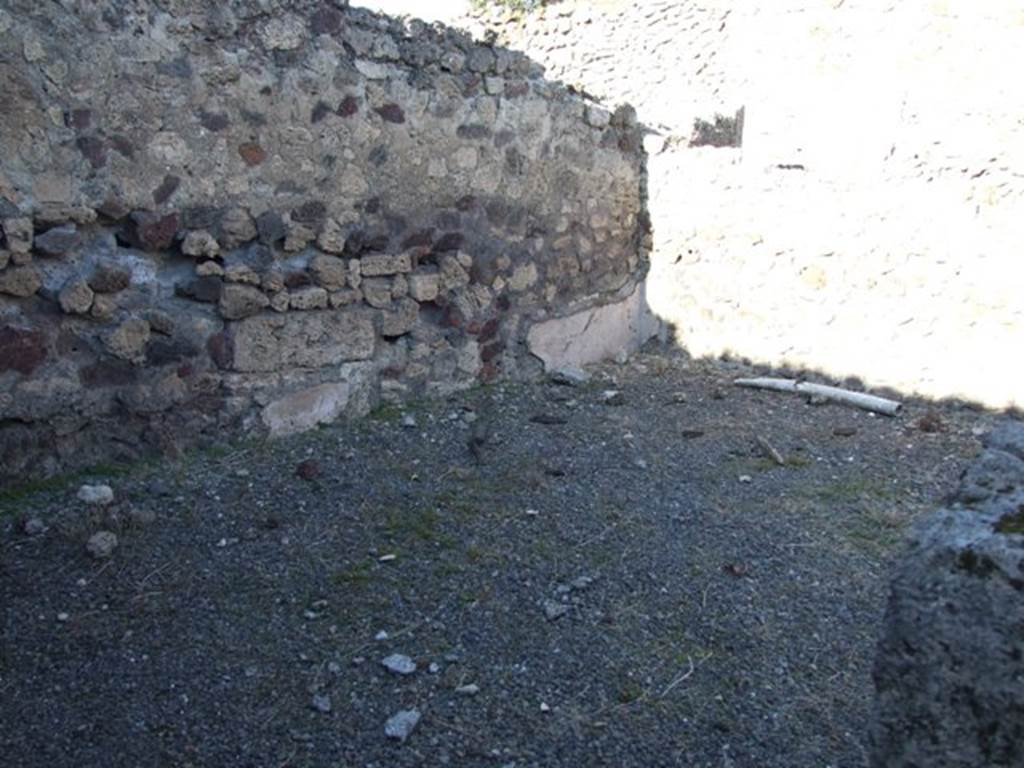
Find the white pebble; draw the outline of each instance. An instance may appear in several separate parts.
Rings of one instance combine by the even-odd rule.
[[[107,485],[82,485],[78,491],[77,498],[85,503],[95,505],[108,505],[112,503],[114,498],[113,490]]]
[[[417,666],[415,662],[409,657],[403,654],[392,654],[382,660],[381,664],[391,672],[396,674],[405,676],[415,673]]]

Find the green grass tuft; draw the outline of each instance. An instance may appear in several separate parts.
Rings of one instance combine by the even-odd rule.
[[[370,572],[370,568],[368,564],[363,563],[335,573],[332,579],[335,584],[339,586],[348,587],[356,589],[363,589],[368,586],[372,578]]]

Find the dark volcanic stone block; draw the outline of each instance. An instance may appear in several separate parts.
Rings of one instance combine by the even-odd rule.
[[[874,672],[877,695],[872,761],[873,768],[1007,768],[1024,766],[1024,437],[1024,422],[1007,422],[986,438],[987,451],[963,475],[961,486],[951,505],[922,521],[915,529],[894,579]]]
[[[42,331],[35,329],[25,329],[8,325],[0,327],[0,372],[13,370],[27,376],[32,374],[47,358],[47,352],[45,344],[45,337]]]

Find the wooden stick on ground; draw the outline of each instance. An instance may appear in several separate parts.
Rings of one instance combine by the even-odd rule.
[[[851,405],[866,410],[893,417],[902,408],[901,403],[884,398],[834,387],[789,379],[769,378],[751,378],[749,379],[736,379],[733,384],[746,387],[821,396],[839,402]]]
[[[755,440],[766,456],[780,466],[786,466],[786,459],[767,439],[762,436],[757,436]]]

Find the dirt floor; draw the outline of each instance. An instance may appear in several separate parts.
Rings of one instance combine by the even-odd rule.
[[[52,481],[32,490],[9,490],[0,500],[0,753],[4,766],[713,766],[717,768],[864,766],[872,697],[871,666],[891,569],[904,528],[948,493],[995,415],[955,405],[909,402],[896,418],[731,385],[745,367],[691,362],[681,356],[642,355],[628,364],[596,367],[589,383],[497,386],[402,410],[387,406],[357,424],[342,424],[274,443],[235,444],[159,463]],[[90,506],[75,498],[83,482],[109,483],[116,497],[110,506]],[[388,720],[403,710],[421,716],[405,741],[385,734]],[[86,543],[101,529],[117,535],[110,557],[92,557]]]

